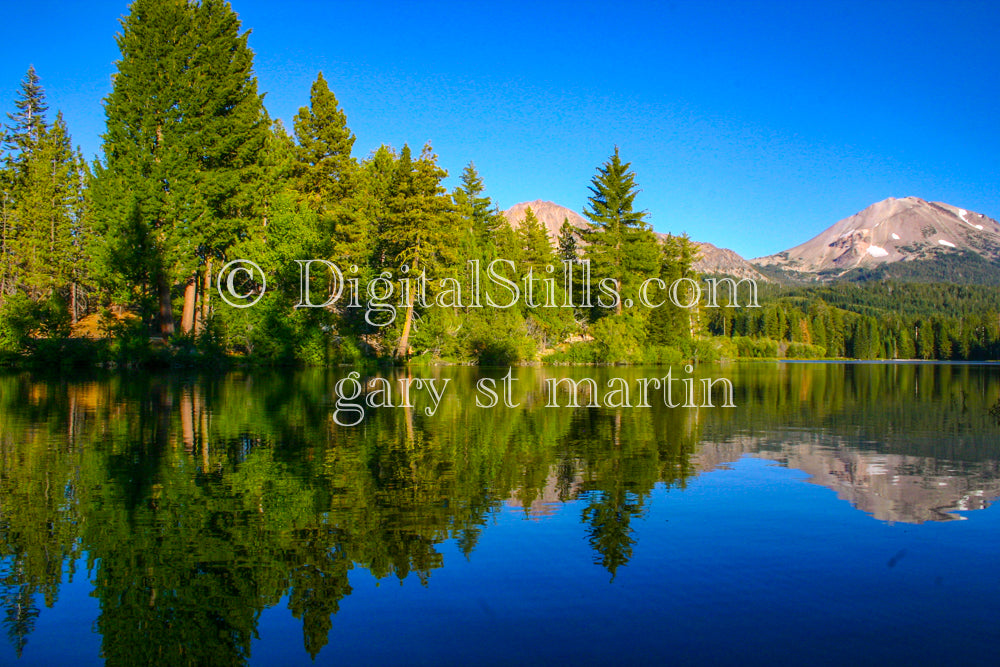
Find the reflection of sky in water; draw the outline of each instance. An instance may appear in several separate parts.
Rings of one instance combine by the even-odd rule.
[[[977,512],[976,521],[889,525],[856,511],[825,488],[807,482],[806,474],[756,458],[746,457],[698,476],[684,489],[658,487],[648,500],[644,514],[632,521],[636,542],[633,559],[611,579],[598,564],[581,530],[580,515],[587,498],[568,501],[535,521],[519,507],[507,507],[493,516],[473,554],[467,560],[450,540],[439,546],[445,562],[424,587],[417,577],[376,579],[360,567],[350,572],[352,594],[343,600],[318,665],[329,655],[338,664],[602,663],[685,660],[732,664],[766,664],[776,660],[801,664],[939,664],[965,662],[982,665],[998,639],[996,602],[1000,589],[994,555],[1000,552],[1000,512]],[[20,665],[77,663],[98,664],[100,636],[89,631],[99,611],[81,560],[74,583],[62,585],[56,607],[43,610]],[[262,612],[251,664],[314,664],[301,649],[302,621],[292,618],[285,599]],[[11,647],[0,647],[0,663],[15,663]]]
[[[0,376],[1,516],[17,525],[0,533],[6,555],[0,571],[8,577],[18,545],[46,546],[44,501],[48,474],[76,479],[79,504],[62,508],[84,527],[82,548],[101,559],[89,573],[82,558],[71,583],[65,573],[52,609],[36,591],[37,618],[19,662],[10,641],[0,637],[0,664],[100,664],[104,627],[120,633],[118,647],[156,641],[157,629],[133,628],[130,621],[181,623],[197,604],[198,623],[211,623],[213,606],[228,596],[249,613],[239,630],[259,633],[251,644],[251,664],[606,664],[653,662],[753,664],[990,664],[998,638],[1000,511],[988,505],[1000,494],[996,427],[985,420],[999,388],[996,368],[751,365],[732,369],[740,407],[730,411],[475,411],[450,400],[435,420],[401,412],[372,415],[363,430],[331,430],[323,401],[325,376],[224,377],[216,383],[161,381],[148,385],[21,383]],[[339,566],[323,558],[342,539],[352,566],[340,570],[340,601],[315,663],[303,647],[303,621],[288,608],[295,573]],[[231,610],[202,639],[224,643],[235,617]],[[480,532],[464,553],[455,530],[471,524]],[[556,371],[523,369],[526,392],[542,374]],[[139,593],[115,609],[113,598],[127,586]],[[101,598],[93,596],[101,572],[113,575]],[[193,595],[205,574],[216,598]],[[379,571],[406,571],[376,579],[371,564],[386,555]],[[177,634],[162,633],[165,651],[177,651]],[[592,369],[595,374],[638,374],[636,369]],[[162,555],[143,550],[162,543]]]
[[[827,489],[804,483],[806,475],[758,459],[742,458],[725,468],[703,474],[683,490],[658,488],[650,499],[646,516],[633,522],[637,539],[634,557],[610,583],[608,573],[596,564],[578,525],[583,501],[573,501],[539,521],[528,520],[521,508],[507,508],[487,530],[469,561],[449,544],[443,547],[445,566],[425,588],[414,580],[376,582],[364,572],[351,577],[355,591],[335,621],[329,644],[346,663],[426,662],[430,664],[493,663],[600,663],[692,660],[727,664],[765,664],[777,660],[799,664],[925,664],[984,660],[997,636],[995,602],[1000,591],[1000,578],[993,573],[994,555],[1000,551],[1000,512],[988,511],[967,522],[889,526],[852,509]],[[298,622],[280,605],[263,613],[262,641],[254,646],[255,663],[267,664],[283,655],[268,639],[299,634]],[[917,628],[941,629],[920,634]]]

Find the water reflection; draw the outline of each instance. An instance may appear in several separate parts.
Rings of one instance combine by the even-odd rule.
[[[74,565],[84,554],[101,612],[95,628],[102,636],[102,655],[108,664],[245,664],[261,613],[284,598],[301,623],[305,650],[314,657],[323,649],[341,602],[352,593],[349,573],[360,567],[378,578],[417,579],[426,584],[443,562],[439,546],[451,539],[470,558],[492,515],[507,505],[543,521],[553,508],[572,500],[582,536],[611,581],[643,545],[636,519],[648,513],[648,498],[657,486],[682,489],[697,475],[750,453],[803,471],[857,508],[885,522],[922,522],[957,518],[956,511],[981,508],[1000,495],[997,428],[988,409],[1000,399],[1000,370],[996,366],[761,364],[702,370],[734,379],[737,409],[666,409],[544,408],[545,377],[634,377],[654,375],[658,369],[519,369],[515,409],[480,409],[469,399],[478,374],[470,369],[427,370],[454,382],[433,417],[416,407],[372,410],[356,428],[340,427],[331,418],[336,372],[234,373],[218,377],[112,376],[66,380],[17,375],[0,376],[0,597],[5,632],[20,655],[44,606],[53,606]]]

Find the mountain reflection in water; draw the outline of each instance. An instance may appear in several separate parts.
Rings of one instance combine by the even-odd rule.
[[[446,565],[441,548],[447,543],[473,562],[480,541],[502,511],[517,511],[545,525],[569,510],[592,561],[613,581],[644,549],[650,556],[669,546],[643,536],[656,490],[683,491],[700,476],[749,455],[805,472],[809,482],[831,489],[851,506],[885,523],[922,523],[969,517],[958,512],[986,508],[1000,493],[1000,437],[988,409],[1000,399],[1000,367],[968,365],[750,364],[702,369],[702,373],[732,378],[737,408],[666,409],[546,408],[542,389],[546,377],[632,378],[652,375],[651,369],[516,369],[519,408],[479,409],[470,398],[480,373],[499,378],[507,371],[441,367],[425,371],[453,382],[433,418],[417,407],[371,411],[358,427],[340,427],[330,418],[334,384],[343,372],[233,372],[221,376],[139,375],[57,378],[20,374],[0,376],[0,599],[4,629],[15,654],[30,656],[31,633],[71,579],[86,579],[100,605],[94,629],[101,637],[101,656],[107,664],[242,664],[248,660],[262,611],[283,603],[301,624],[306,654],[319,655],[360,569],[375,578],[417,579],[432,588],[431,573]]]

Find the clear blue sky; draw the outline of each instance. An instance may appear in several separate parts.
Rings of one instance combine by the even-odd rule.
[[[382,143],[418,147],[430,140],[454,184],[466,162],[473,160],[484,178],[488,194],[504,208],[539,197],[582,211],[590,178],[617,144],[636,172],[642,192],[637,201],[657,231],[683,232],[751,257],[781,251],[883,198],[912,195],[947,202],[1000,219],[1000,2],[769,3],[749,2],[339,2],[232,0],[256,54],[256,69],[269,112],[289,125],[318,70],[323,71],[357,136],[354,153],[362,158]],[[117,50],[114,38],[127,2],[7,2],[0,62],[0,105],[8,112],[28,64],[36,65],[53,109],[63,110],[75,140],[89,157],[98,153],[104,118],[101,100],[110,90]]]

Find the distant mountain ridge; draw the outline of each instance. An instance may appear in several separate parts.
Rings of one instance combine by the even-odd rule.
[[[546,228],[552,242],[555,246],[564,220],[568,220],[578,230],[585,230],[589,228],[589,223],[584,217],[569,208],[544,200],[518,203],[503,212],[512,228],[517,229],[523,220],[529,207]],[[716,246],[710,243],[694,241],[695,245],[699,248],[699,258],[693,267],[700,273],[712,275],[727,275],[764,281],[769,280],[750,263],[734,251]],[[662,241],[667,235],[653,232]]]
[[[934,270],[935,265],[958,267],[959,275],[963,264],[980,269],[994,263],[1000,264],[1000,223],[984,215],[941,202],[928,202],[917,197],[894,198],[890,197],[838,222],[806,242],[779,253],[751,260],[752,264],[762,267],[773,267],[788,273],[814,278],[830,278],[847,277],[854,270],[886,270],[886,265],[903,262],[920,262],[926,266],[925,272]]]
[[[700,252],[695,267],[701,274],[727,275],[761,281],[804,282],[839,280],[869,280],[889,278],[910,282],[951,282],[963,284],[1000,284],[1000,222],[982,214],[942,202],[930,202],[912,196],[899,199],[890,197],[836,223],[806,242],[779,253],[748,260],[733,251],[695,240]],[[546,228],[554,246],[563,221],[567,219],[578,230],[588,229],[588,221],[573,210],[548,201],[537,200],[516,204],[503,213],[516,230],[529,206]],[[655,233],[661,240],[667,235]]]

